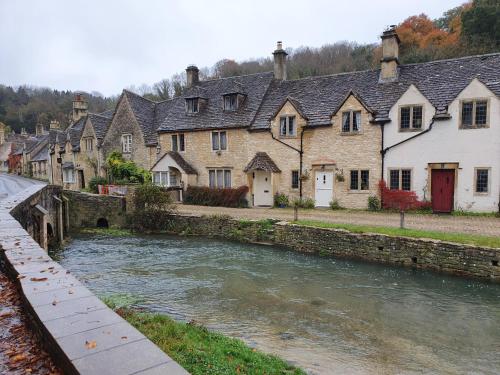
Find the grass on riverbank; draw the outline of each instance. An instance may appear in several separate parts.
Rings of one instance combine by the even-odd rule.
[[[129,230],[127,229],[113,228],[102,228],[87,227],[83,228],[80,228],[77,233],[88,234],[100,235],[115,236],[119,237],[130,236],[134,234]]]
[[[451,242],[498,248],[500,248],[500,237],[495,237],[476,235],[461,233],[451,233],[435,231],[408,229],[402,229],[394,227],[386,227],[346,224],[341,224],[310,220],[298,220],[295,224],[314,227],[325,228],[344,229],[356,233],[370,233],[383,234],[391,236],[400,236],[416,238],[423,238],[439,240]]]
[[[118,308],[109,300],[104,301],[125,319],[193,375],[228,374],[284,374],[305,375],[304,371],[288,364],[278,357],[266,354],[251,348],[239,340],[230,338],[218,333],[209,331],[205,327],[193,324],[177,322],[165,315],[141,312],[125,307]]]

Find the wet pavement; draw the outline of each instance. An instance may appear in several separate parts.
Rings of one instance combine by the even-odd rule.
[[[40,184],[46,184],[43,182],[39,181],[25,178],[20,176],[2,173],[0,173],[0,200],[4,199],[10,195],[13,195],[33,185]]]

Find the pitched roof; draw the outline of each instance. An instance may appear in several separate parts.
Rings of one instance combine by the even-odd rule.
[[[62,139],[59,137],[60,144],[64,144],[66,141],[69,134],[69,140],[71,144],[73,151],[79,151],[80,147],[80,140],[83,133],[84,126],[86,121],[86,115],[69,126],[66,130],[66,138]]]
[[[497,95],[500,95],[500,53],[475,56],[416,64],[400,65],[399,70],[399,79],[395,82],[379,83],[379,69],[286,81],[273,80],[263,102],[252,124],[252,129],[264,129],[269,127],[269,122],[287,97],[291,97],[300,104],[302,110],[307,118],[309,126],[326,125],[331,123],[330,117],[351,92],[379,116],[387,115],[390,109],[411,84],[415,85],[428,100],[438,109],[444,109],[475,77],[480,80]]]
[[[187,89],[182,96],[159,104],[157,110],[158,132],[201,130],[221,128],[236,128],[249,126],[258,109],[270,83],[273,79],[273,73],[267,72],[205,81],[201,81],[197,85]],[[223,111],[223,95],[236,92],[246,94],[245,100],[235,112]],[[206,105],[200,106],[200,111],[194,114],[186,113],[185,99],[193,97],[204,97],[207,101]]]
[[[177,152],[173,151],[167,151],[163,156],[159,158],[156,162],[151,168],[151,170],[167,155],[171,157],[183,171],[187,174],[198,174],[196,169],[189,164],[182,156],[182,155]]]
[[[106,133],[110,123],[112,114],[110,116],[109,114],[105,115],[99,114],[89,113],[87,117],[91,121],[96,137],[98,140],[102,140],[104,137]]]
[[[30,161],[34,162],[35,161],[44,161],[48,160],[49,143],[47,141],[44,146],[33,156],[31,157]]]
[[[254,157],[245,168],[244,171],[245,173],[257,170],[276,173],[280,173],[281,171],[267,153],[263,152],[257,152]]]
[[[155,108],[157,103],[143,97],[127,90],[123,90],[123,95],[126,97],[132,111],[143,133],[146,145],[156,145],[158,140],[157,135],[157,126],[155,122]]]

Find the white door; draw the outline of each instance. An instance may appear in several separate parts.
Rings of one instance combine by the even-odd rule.
[[[333,171],[317,171],[315,175],[316,176],[315,189],[315,203],[316,207],[328,207],[330,202],[333,198]]]
[[[273,206],[273,199],[271,179],[271,173],[262,171],[255,171],[254,174],[253,186],[254,198],[254,206]]]

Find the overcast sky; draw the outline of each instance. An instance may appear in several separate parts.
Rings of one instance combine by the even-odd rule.
[[[425,13],[435,19],[446,10],[461,4],[465,0],[351,0],[345,1],[307,0],[206,0],[173,1],[165,0],[0,0],[0,83],[10,85],[30,84],[60,89],[98,91],[106,95],[119,94],[124,87],[145,83],[151,84],[185,69],[186,65],[211,66],[221,58],[231,58],[240,61],[251,58],[270,56],[277,40],[282,40],[285,47],[318,46],[342,40],[370,43],[378,41],[378,36],[386,26],[400,22],[411,15]]]

